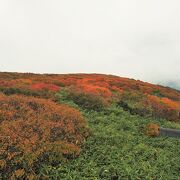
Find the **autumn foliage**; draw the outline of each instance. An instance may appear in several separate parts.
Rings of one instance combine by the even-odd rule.
[[[101,111],[105,110],[106,107],[108,107],[109,103],[107,99],[102,97],[99,95],[93,93],[78,89],[74,88],[70,88],[64,91],[66,91],[66,96],[64,96],[65,100],[69,100],[72,101],[80,107],[84,109],[97,111]]]
[[[175,121],[180,121],[179,117],[180,105],[179,101],[180,97],[180,92],[176,90],[166,87],[155,85],[137,80],[108,75],[94,74],[64,74],[60,75],[52,74],[47,74],[39,75],[41,74],[21,73],[0,73],[0,91],[8,95],[15,94],[22,94],[27,96],[31,96],[49,99],[54,100],[55,94],[59,92],[65,88],[66,89],[71,92],[72,97],[77,103],[82,104],[84,100],[90,103],[96,102],[90,99],[95,99],[99,102],[103,102],[107,105],[108,103],[117,102],[121,102],[126,103],[132,113],[135,114],[144,115],[149,114],[156,117],[159,117]],[[81,103],[78,99],[78,96],[81,97]],[[91,107],[84,104],[83,106]]]
[[[179,109],[179,102],[174,101],[167,98],[160,98],[155,96],[149,95],[147,97],[148,102],[151,106],[153,110],[153,114],[155,117],[158,116],[166,119],[170,119],[176,121],[180,120],[179,119],[178,115]]]
[[[39,75],[41,74],[23,73],[0,73],[0,91],[8,95],[15,94],[23,94],[27,96],[32,96],[44,98],[54,100],[55,94],[65,89],[72,92],[74,98],[77,103],[81,104],[83,103],[78,101],[77,97],[83,95],[82,101],[88,99],[95,97],[98,102],[105,102],[106,104],[114,102],[121,102],[126,103],[130,110],[134,114],[144,115],[148,114],[153,116],[175,121],[180,121],[179,117],[180,105],[179,101],[180,99],[180,92],[176,90],[166,87],[155,85],[137,80],[119,77],[110,75],[94,74],[64,74],[60,75],[52,74],[47,74]],[[73,89],[74,92],[71,91]]]
[[[20,178],[22,179],[29,176],[33,177],[41,164],[43,163],[54,164],[59,163],[64,160],[78,156],[80,152],[80,146],[82,145],[89,133],[86,122],[79,111],[64,105],[59,105],[52,101],[31,97],[31,98],[20,95],[7,96],[3,94],[0,94],[0,165],[0,170],[4,176],[4,178]]]
[[[55,91],[55,92],[60,90],[60,87],[56,85],[52,84],[48,84],[41,82],[40,83],[36,83],[31,85],[31,89],[34,90],[44,90]]]
[[[4,175],[3,179],[33,179],[36,175],[39,168],[42,164],[50,164],[54,165],[58,164],[62,161],[75,157],[79,155],[81,146],[87,137],[89,133],[86,122],[79,111],[66,105],[56,103],[65,100],[71,101],[83,109],[98,111],[105,111],[107,107],[113,104],[124,109],[134,115],[147,116],[175,121],[180,121],[179,111],[180,113],[180,91],[165,87],[131,79],[108,75],[96,74],[61,74],[63,75],[49,74],[15,73],[0,73],[0,172]],[[151,136],[157,136],[159,133],[159,127],[154,124],[149,124],[147,128],[147,134]],[[64,90],[66,95],[62,95]]]
[[[154,137],[159,136],[160,133],[160,129],[159,125],[152,123],[151,123],[147,125],[146,130],[146,134],[149,136]]]

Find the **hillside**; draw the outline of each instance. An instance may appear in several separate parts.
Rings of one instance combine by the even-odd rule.
[[[1,178],[5,179],[12,178],[27,178],[35,179],[40,178],[59,179],[129,179],[168,179],[179,179],[179,167],[180,162],[179,153],[180,142],[178,139],[162,137],[153,138],[145,135],[144,132],[145,128],[148,123],[155,123],[165,127],[180,128],[180,115],[179,117],[180,107],[179,103],[180,95],[180,91],[165,87],[131,79],[111,75],[93,74],[43,74],[21,73],[14,73],[0,72],[0,121],[1,125],[0,130],[0,160]]]
[[[117,103],[125,109],[130,111],[133,113],[142,114],[156,116],[168,119],[170,120],[179,121],[179,117],[178,115],[179,109],[179,105],[180,91],[165,87],[144,82],[138,81],[131,79],[108,75],[96,74],[68,74],[64,75],[42,74],[44,75],[36,74],[31,74],[9,73],[0,73],[0,91],[8,95],[13,94],[22,94],[28,96],[34,96],[38,97],[54,99],[57,92],[66,90],[71,94],[78,95],[83,93],[93,95],[100,98],[108,103],[115,102]]]

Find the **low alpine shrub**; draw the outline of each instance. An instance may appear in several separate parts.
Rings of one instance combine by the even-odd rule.
[[[73,158],[79,155],[80,151],[80,147],[84,142],[89,133],[86,121],[78,110],[69,107],[65,105],[59,105],[49,100],[40,99],[31,97],[31,98],[18,95],[7,96],[0,93],[0,170],[2,178],[6,179],[11,178],[26,178],[35,175],[38,170],[44,164],[50,164],[55,165],[66,159]]]
[[[108,103],[105,99],[98,95],[96,95],[75,89],[72,89],[70,88],[66,91],[67,92],[62,94],[66,96],[61,98],[65,99],[70,100],[72,101],[79,106],[84,109],[97,111],[101,111],[105,109],[108,105]]]

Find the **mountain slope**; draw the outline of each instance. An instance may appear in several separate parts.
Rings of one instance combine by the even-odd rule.
[[[29,96],[34,96],[44,98],[49,98],[54,100],[56,93],[65,89],[67,91],[73,96],[82,94],[82,93],[94,95],[94,96],[103,98],[106,102],[110,103],[115,102],[122,106],[127,110],[133,113],[146,114],[160,117],[171,120],[178,121],[179,119],[179,111],[180,91],[166,87],[165,87],[131,79],[114,76],[110,75],[94,74],[64,74],[60,75],[52,74],[45,74],[11,73],[0,73],[0,91],[6,94],[23,94]]]
[[[153,138],[145,135],[145,130],[148,123],[155,123],[163,127],[180,128],[179,103],[180,91],[169,88],[131,79],[108,75],[96,74],[67,74],[63,75],[47,74],[9,73],[0,73],[0,172],[0,179],[97,179],[172,179],[178,179],[179,175],[180,153],[179,148],[180,144],[178,139],[162,137]]]

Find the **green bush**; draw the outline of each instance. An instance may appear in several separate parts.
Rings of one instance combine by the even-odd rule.
[[[158,97],[164,97],[164,96],[161,92],[160,90],[154,90],[152,93],[152,95],[154,95]]]
[[[4,93],[6,95],[12,95],[16,94],[20,95],[31,96],[43,98],[47,99],[49,98],[53,98],[54,96],[52,92],[45,90],[38,91],[25,89],[14,88],[12,87],[8,88],[4,87],[0,87],[0,92]]]
[[[105,109],[108,105],[108,102],[107,104],[106,100],[99,96],[87,93],[81,91],[73,90],[75,89],[72,89],[68,90],[62,90],[57,96],[57,98],[61,101],[71,101],[79,106],[84,109],[97,111],[101,111]]]
[[[143,94],[138,92],[139,91],[128,92],[128,91],[124,93],[116,100],[116,104],[120,107],[124,109],[123,110],[127,111],[131,114],[133,115],[137,115],[145,117],[148,117],[153,115],[153,111],[151,106],[147,103],[146,102],[147,96]]]

